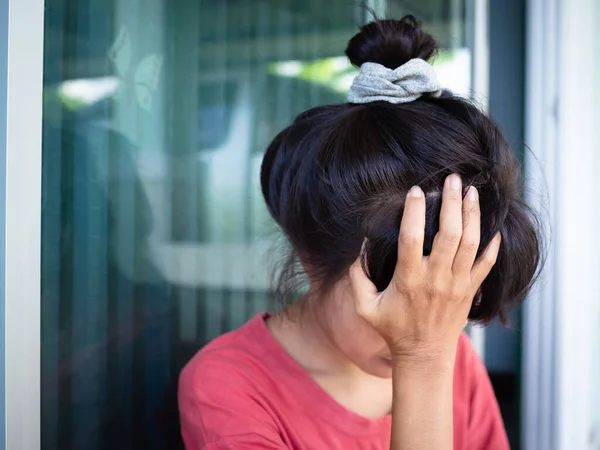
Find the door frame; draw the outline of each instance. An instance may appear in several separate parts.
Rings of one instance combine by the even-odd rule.
[[[44,19],[44,0],[3,0],[1,14],[7,14],[6,55],[6,76],[4,85],[6,89],[6,126],[4,138],[5,150],[5,173],[0,175],[4,197],[3,219],[5,248],[4,261],[4,331],[5,445],[7,449],[35,450],[40,448],[41,403],[40,366],[41,347],[40,316],[41,208],[42,100]]]

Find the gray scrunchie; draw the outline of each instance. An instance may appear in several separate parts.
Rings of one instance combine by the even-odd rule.
[[[367,62],[361,65],[359,73],[354,80],[347,97],[349,103],[361,104],[379,101],[384,101],[395,104],[411,102],[417,99],[424,93],[430,93],[434,96],[440,96],[442,87],[438,80],[433,66],[422,59],[412,59],[394,70],[379,64]]]

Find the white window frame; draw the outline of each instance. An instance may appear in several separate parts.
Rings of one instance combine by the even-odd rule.
[[[5,216],[5,376],[5,408],[6,432],[4,448],[11,449],[36,450],[40,448],[40,427],[41,423],[40,384],[40,323],[41,183],[42,116],[43,50],[44,28],[44,0],[8,0],[7,105],[6,141]]]
[[[545,212],[545,226],[549,229],[548,260],[544,276],[524,308],[523,396],[522,401],[522,449],[527,450],[591,450],[592,417],[591,412],[593,336],[598,329],[598,314],[600,266],[598,262],[599,240],[593,224],[598,215],[600,186],[598,182],[594,121],[596,76],[594,72],[595,0],[528,0],[526,141],[530,150],[526,155],[529,200]]]

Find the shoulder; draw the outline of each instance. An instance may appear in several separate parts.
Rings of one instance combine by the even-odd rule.
[[[469,337],[466,333],[462,333],[459,339],[455,363],[455,394],[467,401],[471,400],[474,390],[479,389],[484,389],[487,391],[492,391],[491,384],[484,363],[473,346]]]
[[[477,366],[483,363],[481,359],[477,353],[467,333],[464,332],[460,335],[457,347],[456,363],[457,369],[463,369],[468,371],[473,366]]]
[[[179,378],[178,397],[182,434],[187,443],[193,442],[197,446],[241,436],[259,436],[263,439],[275,442],[278,436],[277,429],[268,408],[270,376],[261,359],[261,334],[256,332],[258,316],[239,329],[218,338],[199,351],[182,370]]]
[[[455,367],[454,388],[455,414],[462,419],[464,439],[468,443],[468,448],[481,449],[508,450],[509,446],[502,418],[491,382],[484,363],[475,350],[468,336],[463,333],[459,339]]]
[[[179,383],[179,393],[193,394],[199,400],[219,393],[224,385],[239,388],[253,385],[260,362],[260,336],[256,336],[255,330],[259,317],[255,317],[239,329],[225,334],[217,338],[205,346],[189,361],[180,374]]]

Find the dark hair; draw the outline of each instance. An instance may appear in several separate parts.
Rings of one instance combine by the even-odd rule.
[[[475,297],[469,316],[471,320],[486,322],[497,316],[503,318],[507,307],[523,301],[537,274],[541,256],[541,241],[537,219],[521,198],[522,187],[519,162],[494,122],[468,100],[444,91],[440,98],[425,94],[414,102],[395,104],[380,101],[366,104],[346,104],[316,107],[300,114],[291,125],[276,136],[266,151],[261,170],[262,191],[271,214],[289,239],[294,255],[298,257],[311,280],[326,291],[342,278],[359,255],[363,241],[368,242],[363,261],[370,278],[379,290],[384,290],[391,280],[397,257],[397,242],[405,195],[413,185],[418,185],[426,192],[427,212],[424,254],[430,253],[434,237],[438,230],[442,188],[445,177],[457,172],[462,178],[465,189],[472,185],[479,190],[482,217],[479,255],[498,231],[503,238],[497,262]],[[430,59],[437,51],[437,43],[411,15],[398,20],[378,20],[365,25],[348,43],[346,54],[355,67],[371,61],[395,69],[413,58]],[[280,290],[286,291],[295,258],[291,258],[279,281]]]

